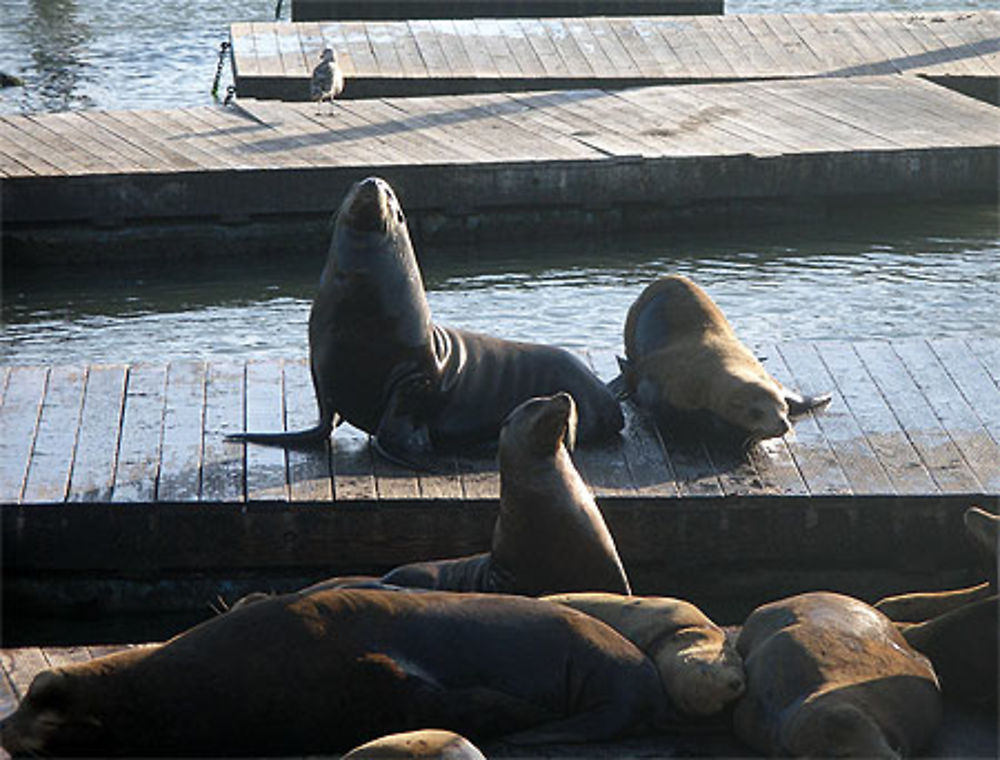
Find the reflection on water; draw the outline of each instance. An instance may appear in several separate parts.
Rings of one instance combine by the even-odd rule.
[[[1000,213],[993,207],[968,206],[885,213],[863,220],[853,216],[817,226],[786,226],[765,230],[567,244],[519,245],[516,250],[425,249],[421,255],[426,287],[436,321],[515,339],[555,343],[571,348],[619,350],[626,309],[644,285],[658,275],[679,271],[697,280],[723,308],[744,340],[754,345],[774,340],[845,338],[862,339],[1000,335],[996,311],[1000,298]],[[0,361],[9,364],[130,361],[213,356],[301,356],[307,354],[306,323],[324,252],[284,249],[268,261],[210,262],[175,269],[138,268],[95,278],[92,271],[7,276],[4,283]]]
[[[31,56],[37,76],[36,95],[42,108],[48,111],[69,109],[73,103],[80,79],[88,74],[93,77],[93,71],[88,72],[81,55],[91,38],[89,27],[78,19],[77,3],[70,0],[33,0],[30,4],[32,12],[18,32],[31,52]],[[94,104],[84,95],[79,105],[84,107]]]

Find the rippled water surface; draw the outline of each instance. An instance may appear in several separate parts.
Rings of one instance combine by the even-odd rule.
[[[1000,238],[997,209],[978,206],[874,214],[862,221],[855,215],[819,226],[784,226],[763,230],[570,244],[519,245],[505,250],[427,249],[420,251],[429,299],[436,321],[512,338],[556,343],[567,347],[620,350],[625,310],[645,284],[660,274],[686,273],[707,289],[749,344],[776,340],[843,338],[870,339],[1000,335]],[[10,364],[160,360],[179,357],[307,355],[306,322],[324,251],[285,250],[264,261],[140,268],[96,274],[91,270],[9,275],[4,283],[0,360]]]

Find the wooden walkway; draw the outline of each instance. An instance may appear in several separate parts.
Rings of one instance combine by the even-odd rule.
[[[974,194],[995,197],[999,138],[996,108],[916,78],[885,76],[707,85],[647,87],[623,91],[590,90],[352,101],[335,104],[335,116],[317,115],[315,105],[249,101],[240,108],[202,107],[158,111],[80,112],[0,117],[0,188],[5,236],[30,225],[92,223],[105,227],[137,223],[209,221],[331,213],[353,181],[376,172],[396,185],[419,237],[423,212],[459,216],[502,212],[639,207],[660,210],[700,203],[891,196],[895,200]]]
[[[407,19],[525,17],[558,16],[662,14],[721,14],[724,9],[723,0],[363,0],[291,0],[291,17],[293,21],[306,21],[360,19]]]
[[[310,73],[324,47],[334,48],[348,80],[342,98],[597,87],[605,88],[651,84],[908,73],[947,80],[982,80],[995,89],[1000,86],[1000,11],[978,11],[694,16],[486,19],[450,19],[411,21],[334,21],[318,23],[234,23],[230,30],[234,76],[239,97],[308,100]]]
[[[231,431],[298,429],[314,422],[314,400],[304,360],[75,367],[6,367],[1,370],[0,475],[5,571],[179,567],[199,568],[333,566],[350,573],[416,559],[478,551],[488,543],[499,488],[493,456],[446,458],[443,474],[418,473],[389,464],[372,452],[367,437],[347,425],[338,430],[329,449],[310,453],[228,443],[222,437]],[[765,443],[746,463],[704,444],[692,446],[659,434],[627,405],[628,425],[620,442],[575,453],[577,465],[605,509],[625,556],[634,564],[663,561],[662,540],[676,545],[678,554],[704,552],[772,561],[775,541],[785,555],[812,562],[829,549],[841,559],[884,549],[884,542],[933,522],[934,532],[904,550],[947,555],[950,550],[941,533],[961,536],[960,511],[971,503],[995,504],[1000,490],[1000,340],[945,340],[929,342],[784,344],[762,348],[772,372],[784,382],[809,392],[834,391],[834,402],[825,412],[799,420],[792,435]],[[611,354],[589,357],[604,377],[614,372]],[[781,527],[804,541],[794,546],[766,533]],[[877,504],[901,510],[888,518]],[[720,520],[727,537],[719,545]]]

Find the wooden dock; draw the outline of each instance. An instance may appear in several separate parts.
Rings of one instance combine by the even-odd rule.
[[[441,474],[418,473],[389,464],[373,453],[366,435],[343,425],[325,451],[299,452],[224,442],[228,431],[298,429],[314,422],[314,400],[304,360],[72,367],[6,367],[0,370],[0,500],[3,522],[3,568],[7,605],[32,594],[43,577],[63,578],[46,592],[50,601],[101,578],[157,579],[187,573],[210,577],[309,577],[383,571],[401,562],[476,552],[488,546],[498,495],[498,473],[492,456],[447,458]],[[689,444],[657,431],[627,405],[628,425],[621,440],[602,448],[577,450],[575,462],[601,504],[638,590],[703,598],[745,592],[771,571],[791,590],[804,583],[857,583],[866,591],[885,593],[900,582],[942,584],[969,571],[960,515],[973,502],[995,510],[1000,492],[1000,341],[993,340],[793,344],[762,347],[769,369],[783,382],[809,392],[834,391],[832,406],[798,421],[792,435],[765,443],[745,462],[706,443]],[[611,354],[588,357],[599,373],[608,378],[615,366]]]
[[[724,9],[723,0],[367,0],[360,2],[353,0],[291,0],[291,17],[293,21],[309,21],[358,19],[363,20],[390,19],[450,19],[473,18],[568,16],[600,16],[654,14],[722,14]]]
[[[335,104],[335,115],[317,115],[315,105],[246,101],[239,108],[201,107],[157,111],[81,112],[0,117],[0,187],[7,261],[31,261],[40,254],[29,245],[18,247],[19,236],[45,227],[126,228],[137,234],[154,224],[235,223],[264,219],[327,219],[354,180],[380,173],[398,189],[416,237],[427,239],[451,220],[510,219],[503,235],[537,234],[552,222],[541,215],[604,214],[626,218],[634,211],[651,219],[678,209],[718,205],[730,212],[741,204],[773,204],[784,212],[808,201],[887,198],[896,201],[965,197],[996,198],[999,137],[996,108],[917,78],[889,76],[639,88],[622,91],[589,90],[348,101]],[[55,248],[54,256],[76,255],[74,244]]]
[[[756,14],[713,16],[664,16],[376,21],[333,21],[318,23],[234,23],[230,32],[235,83],[239,97],[290,100],[308,100],[310,74],[324,46],[334,48],[346,75],[344,98],[355,98],[547,89],[614,88],[639,85],[907,73],[949,83],[997,103],[1000,90],[1000,11],[978,11],[805,14]]]

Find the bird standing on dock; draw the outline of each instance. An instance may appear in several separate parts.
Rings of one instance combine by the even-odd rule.
[[[311,99],[319,104],[326,100],[330,103],[330,113],[332,116],[332,105],[334,98],[342,92],[344,87],[344,79],[342,71],[338,65],[335,52],[330,48],[325,48],[322,53],[320,61],[313,71],[311,77],[310,89]],[[318,109],[317,114],[322,112]]]

